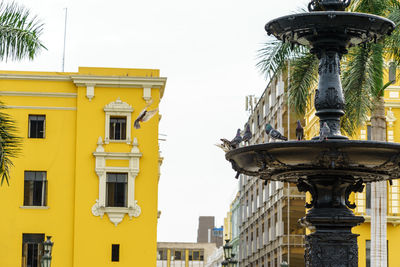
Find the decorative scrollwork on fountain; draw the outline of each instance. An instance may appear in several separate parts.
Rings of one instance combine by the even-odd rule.
[[[305,206],[306,208],[310,208],[314,207],[315,204],[317,199],[317,194],[315,188],[311,185],[304,181],[306,180],[303,179],[298,179],[297,186],[299,192],[308,192],[311,194],[312,198],[312,199],[310,203],[306,203]]]
[[[352,192],[357,193],[357,192],[359,193],[363,192],[364,187],[362,178],[361,180],[360,178],[358,181],[348,186],[345,191],[345,200],[346,206],[352,209],[356,208],[356,204],[354,203],[350,203],[349,198],[349,197]]]

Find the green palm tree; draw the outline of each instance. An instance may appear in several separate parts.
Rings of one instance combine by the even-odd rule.
[[[346,114],[342,119],[342,128],[349,136],[353,135],[358,128],[365,123],[367,116],[371,114],[372,135],[375,140],[382,138],[382,128],[385,124],[383,97],[384,89],[392,83],[383,84],[383,75],[385,67],[384,59],[389,56],[398,64],[400,60],[400,32],[397,27],[392,35],[379,42],[350,48],[349,53],[342,58],[342,82],[346,103],[345,110]],[[291,66],[290,85],[288,99],[290,105],[294,107],[294,111],[300,116],[304,116],[312,94],[318,80],[318,68],[319,60],[313,55],[306,48],[274,40],[265,43],[264,47],[258,51],[260,60],[256,65],[268,79],[287,68],[287,62],[290,61]],[[396,0],[354,0],[349,8],[353,12],[369,13],[386,17],[394,21],[396,25],[400,23],[400,3]],[[376,133],[377,129],[381,134]]]
[[[39,39],[43,29],[43,25],[36,16],[31,16],[29,10],[14,3],[8,4],[1,2],[0,5],[0,60],[21,60],[27,58],[31,60],[37,55],[40,50],[46,48]],[[17,135],[15,123],[11,117],[4,112],[0,112],[0,168],[1,184],[6,180],[8,184],[10,176],[10,169],[13,164],[12,159],[18,155],[21,145],[21,140]],[[0,109],[5,109],[4,104],[0,102]]]

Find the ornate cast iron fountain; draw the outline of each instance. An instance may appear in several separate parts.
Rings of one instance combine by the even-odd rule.
[[[306,237],[306,247],[305,258],[306,266],[319,267],[351,267],[358,266],[358,256],[357,235],[351,232],[351,228],[365,221],[362,216],[355,216],[349,208],[355,208],[355,204],[349,202],[349,195],[353,192],[362,192],[364,183],[400,178],[400,144],[372,141],[353,141],[342,135],[340,129],[340,117],[344,115],[344,100],[340,77],[340,59],[349,47],[377,41],[394,30],[394,23],[384,18],[367,14],[344,12],[345,8],[350,4],[350,0],[313,0],[309,5],[309,13],[290,15],[273,20],[265,26],[266,31],[284,42],[308,46],[312,49],[309,51],[319,57],[319,83],[315,98],[316,115],[320,118],[320,127],[325,121],[331,130],[327,140],[319,141],[319,136],[309,141],[296,141],[269,143],[238,148],[228,152],[225,158],[232,163],[233,169],[240,173],[262,179],[296,183],[300,192],[309,192],[313,198],[306,206],[310,209],[302,220],[305,224],[314,227],[315,231]]]

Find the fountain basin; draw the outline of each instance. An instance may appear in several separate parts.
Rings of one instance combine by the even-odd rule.
[[[339,45],[342,49],[368,42],[377,40],[386,35],[390,35],[396,25],[393,22],[385,18],[374,15],[361,13],[336,11],[316,11],[318,12],[303,13],[280,17],[269,22],[265,27],[268,34],[272,34],[278,39],[283,41],[311,47],[315,48],[321,45],[328,45],[332,42],[335,46]]]
[[[299,141],[279,142],[262,144],[243,147],[230,151],[226,155],[226,159],[231,162],[234,170],[240,173],[251,176],[257,176],[264,180],[271,180],[297,183],[298,179],[314,176],[323,176],[352,177],[352,179],[361,179],[365,182],[370,182],[387,180],[400,178],[400,144],[396,143],[373,141],[335,140],[313,141]]]

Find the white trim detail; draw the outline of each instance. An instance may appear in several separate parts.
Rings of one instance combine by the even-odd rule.
[[[49,206],[20,206],[21,209],[33,209],[44,210],[49,209]]]
[[[131,127],[132,113],[134,109],[128,103],[124,102],[123,103],[119,97],[117,97],[119,98],[115,101],[108,104],[104,107],[105,115],[105,134],[104,143],[107,144],[111,142],[115,142],[119,143],[123,142],[129,144],[131,143]],[[119,116],[126,117],[126,140],[110,140],[110,135],[109,137],[110,129],[110,117],[113,116]]]
[[[53,107],[35,106],[22,106],[10,105],[6,105],[7,108],[16,109],[36,109],[53,110],[68,110],[75,111],[78,109],[75,107]]]
[[[99,197],[96,202],[92,207],[92,215],[103,217],[106,212],[109,219],[116,226],[121,222],[127,213],[130,219],[133,217],[138,217],[141,213],[141,209],[137,202],[135,199],[135,179],[139,172],[139,160],[142,155],[139,150],[137,139],[134,138],[131,151],[127,153],[119,152],[118,153],[112,152],[105,152],[102,139],[103,138],[99,137],[96,150],[93,154],[96,159],[95,171],[99,178]],[[106,207],[106,178],[107,172],[123,172],[128,174],[128,182],[127,207]],[[129,167],[107,167],[105,161],[109,159],[118,160],[120,159],[129,161]]]
[[[95,95],[94,94],[94,89],[95,85],[93,84],[86,84],[86,96],[89,100],[90,102]]]
[[[143,98],[146,102],[150,102],[152,98],[151,95],[151,86],[145,85],[143,85]]]
[[[0,74],[0,79],[5,80],[3,79],[18,80],[37,80],[56,81],[71,81],[71,77],[66,75],[37,75],[17,74]]]
[[[72,93],[52,92],[37,92],[17,91],[0,91],[0,95],[3,96],[18,96],[37,97],[52,97],[71,98],[75,98],[77,97],[77,93]]]
[[[389,107],[389,110],[387,110],[386,121],[388,122],[389,126],[389,127],[393,127],[394,122],[398,119],[395,116],[393,110],[392,112],[392,107]]]

